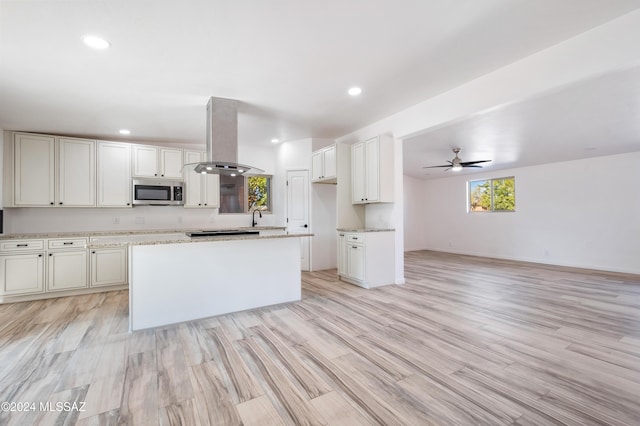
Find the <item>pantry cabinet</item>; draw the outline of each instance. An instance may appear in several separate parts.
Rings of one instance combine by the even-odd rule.
[[[395,254],[394,250],[395,242],[394,232],[390,230],[377,232],[338,232],[338,275],[341,280],[366,288],[370,288],[395,283]]]
[[[103,142],[99,141],[97,144],[97,207],[132,207],[131,193],[132,189],[131,174],[131,155],[130,144],[111,142]]]
[[[336,146],[335,144],[319,150],[312,153],[312,182],[317,183],[337,183],[336,150]]]
[[[219,175],[213,174],[202,174],[194,172],[191,168],[185,166],[184,176],[186,191],[185,208],[219,208],[220,186]],[[185,151],[185,164],[202,162],[205,156],[204,152],[194,151]]]
[[[352,203],[357,204],[393,202],[393,188],[394,184],[393,167],[393,139],[389,136],[382,135],[365,141],[353,144],[351,148],[352,172]]]
[[[183,152],[181,149],[165,148],[143,145],[132,145],[133,177],[164,178],[182,178],[183,156]]]

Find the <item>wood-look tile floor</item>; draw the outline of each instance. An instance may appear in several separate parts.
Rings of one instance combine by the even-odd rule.
[[[0,413],[0,424],[89,425],[129,424],[142,425],[371,425],[492,425],[501,424],[640,425],[640,277],[426,252],[413,252],[406,254],[406,285],[367,290],[337,281],[335,270],[303,274],[303,301],[150,330],[127,334],[128,308],[127,291],[0,305],[0,399],[18,409],[20,403],[34,404],[21,411]],[[66,403],[67,409],[58,410],[55,403]]]

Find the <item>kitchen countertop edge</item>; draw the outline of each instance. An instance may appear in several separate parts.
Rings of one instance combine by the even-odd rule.
[[[169,238],[155,240],[141,241],[98,242],[91,242],[86,246],[90,249],[127,247],[131,246],[150,245],[175,244],[188,243],[211,242],[217,242],[243,240],[276,239],[274,238],[288,238],[311,237],[315,235],[312,233],[307,233],[305,234],[285,234],[263,235],[232,235],[190,238],[186,236],[182,238],[173,239]]]
[[[286,227],[278,226],[258,226],[254,227],[236,227],[216,228],[212,227],[208,228],[203,227],[195,228],[162,229],[144,230],[125,230],[103,231],[56,232],[29,233],[17,234],[8,234],[0,235],[0,240],[27,239],[31,239],[46,238],[44,239],[59,238],[84,237],[86,238],[95,237],[124,236],[129,235],[133,236],[138,235],[168,234],[192,232],[206,230],[255,230],[259,231],[274,230],[286,230]]]
[[[376,232],[395,232],[395,228],[337,228],[338,233],[339,232],[361,233]]]

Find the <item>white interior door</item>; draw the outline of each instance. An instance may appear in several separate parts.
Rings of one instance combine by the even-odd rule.
[[[304,233],[311,232],[309,224],[309,174],[308,170],[296,170],[294,171],[287,171],[287,229],[289,234]],[[310,246],[309,237],[300,238],[301,246],[301,270],[306,271],[310,271]]]

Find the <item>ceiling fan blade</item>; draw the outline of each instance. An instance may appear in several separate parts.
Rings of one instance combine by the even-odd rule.
[[[439,165],[437,166],[426,166],[423,168],[438,168],[447,167],[451,167],[451,165]]]
[[[483,168],[483,166],[477,165],[462,165],[463,168]]]
[[[476,164],[480,163],[491,162],[491,160],[479,160],[477,161],[462,162],[460,163],[464,168],[464,166]]]

